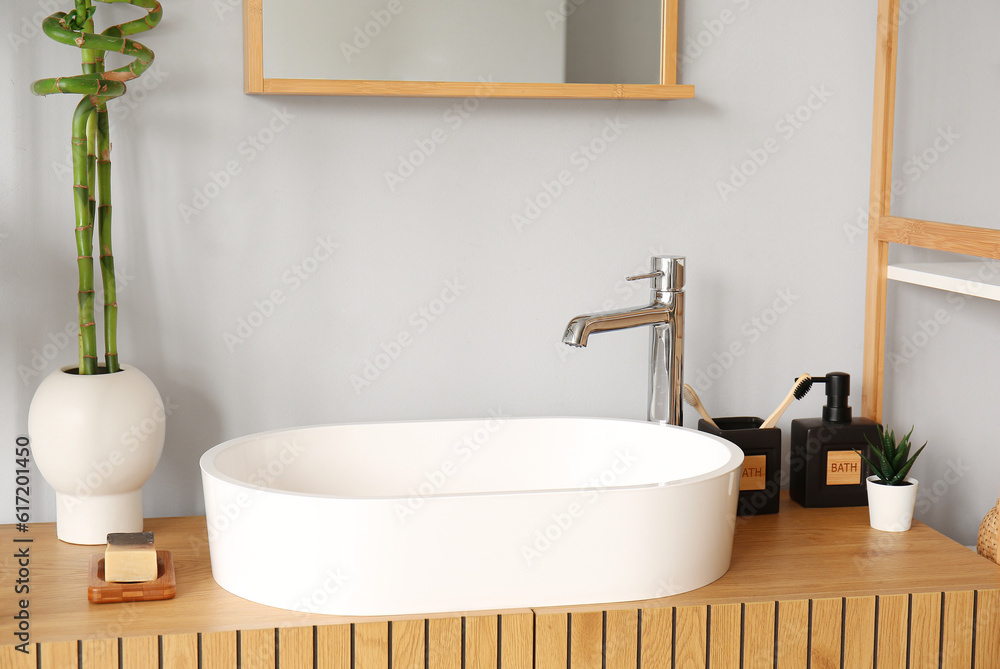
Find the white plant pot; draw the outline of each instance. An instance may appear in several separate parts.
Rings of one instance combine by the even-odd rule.
[[[39,386],[30,405],[28,423],[32,452],[41,474],[57,493],[57,538],[75,544],[104,544],[109,532],[137,532],[143,530],[143,521],[141,488],[153,472],[162,452],[165,433],[165,412],[161,397],[148,377],[132,366],[122,365],[121,371],[113,374],[78,375],[76,366],[65,367],[45,378]]]
[[[896,532],[910,530],[918,486],[918,480],[914,478],[905,479],[911,485],[893,486],[877,483],[878,476],[871,476],[866,479],[870,522],[872,528],[884,531]]]

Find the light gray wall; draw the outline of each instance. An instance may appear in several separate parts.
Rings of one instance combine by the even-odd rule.
[[[641,303],[647,289],[622,282],[658,252],[689,257],[686,375],[715,415],[768,415],[798,374],[842,370],[855,374],[853,405],[859,408],[865,260],[864,219],[868,199],[875,22],[875,0],[818,3],[715,0],[682,5],[683,82],[698,86],[694,101],[656,102],[253,97],[242,94],[241,16],[235,0],[171,0],[161,27],[143,37],[158,55],[156,68],[130,87],[130,97],[113,103],[117,254],[122,275],[120,336],[123,358],[151,376],[170,407],[164,458],[144,491],[148,517],[202,513],[198,457],[217,442],[256,431],[315,423],[483,416],[493,409],[509,415],[594,415],[641,419],[644,413],[648,337],[642,330],[601,335],[580,351],[558,343],[567,319],[584,311]],[[27,405],[42,376],[75,359],[58,334],[76,317],[71,180],[64,167],[73,100],[32,98],[27,89],[34,78],[78,71],[75,50],[34,35],[15,40],[45,0],[0,4],[0,24],[7,30],[0,66],[0,288],[5,317],[0,320],[0,422],[8,445],[26,431]],[[987,422],[996,400],[997,306],[971,300],[887,385],[887,418],[933,444],[916,471],[923,481],[946,480],[949,459],[973,466],[917,515],[966,544],[1000,487],[996,437]],[[915,330],[948,296],[894,288],[889,346]],[[930,11],[943,2],[927,0],[909,18],[911,26],[928,20],[948,44],[965,39],[968,10],[942,21]],[[366,386],[352,383],[393,341],[408,334],[410,343]],[[53,520],[54,495],[36,473],[32,490],[34,520]],[[818,415],[823,393],[814,393],[792,407],[779,424],[786,435],[791,418]],[[323,244],[336,245],[331,258],[314,264],[308,258]],[[952,74],[972,89],[984,83],[959,67]],[[996,64],[993,42],[977,41],[983,57]],[[9,490],[14,464],[0,465],[0,479]],[[983,158],[963,170],[995,170],[995,162]],[[259,304],[275,291],[284,300],[272,308]],[[0,509],[0,522],[12,521],[10,504]],[[260,325],[247,333],[238,329],[247,318]],[[226,335],[250,334],[238,344]]]

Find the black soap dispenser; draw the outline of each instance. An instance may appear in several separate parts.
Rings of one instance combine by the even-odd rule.
[[[868,458],[872,457],[869,442],[878,444],[880,424],[866,418],[853,418],[849,404],[850,375],[843,372],[832,372],[823,377],[812,377],[814,383],[825,383],[827,400],[822,412],[822,418],[796,419],[791,422],[789,489],[791,498],[804,507],[867,506],[866,478],[870,473],[867,466],[856,451],[860,451]]]

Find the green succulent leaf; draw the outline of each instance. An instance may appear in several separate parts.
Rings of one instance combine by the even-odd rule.
[[[908,473],[914,462],[926,445],[926,442],[898,471],[890,481],[890,485],[903,485],[906,479]]]
[[[869,467],[873,474],[877,476],[880,480],[885,481],[886,479],[883,473],[880,468],[862,453],[856,450],[854,452],[858,454],[862,459]]]
[[[894,470],[897,470],[908,460],[911,447],[910,437],[914,429],[911,426],[911,430],[904,436],[900,442],[898,451],[892,462]]]
[[[897,453],[896,441],[894,431],[889,431],[888,435],[883,432],[882,445],[884,454],[886,458],[890,463],[895,460]]]
[[[886,479],[891,477],[894,471],[890,458],[883,450],[876,450],[875,452],[880,464],[879,470]]]
[[[910,440],[914,427],[910,431],[897,442],[894,431],[884,429],[880,430],[879,445],[873,444],[866,437],[866,441],[869,445],[879,464],[877,464],[860,452],[855,450],[869,466],[880,481],[888,485],[904,485],[909,471],[917,458],[926,446],[926,442],[910,457],[912,444]]]

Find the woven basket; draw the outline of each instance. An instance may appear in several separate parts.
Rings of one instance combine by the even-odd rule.
[[[1000,499],[998,499],[997,504],[986,514],[981,523],[979,530],[977,542],[977,552],[981,555],[994,562],[1000,564]]]

